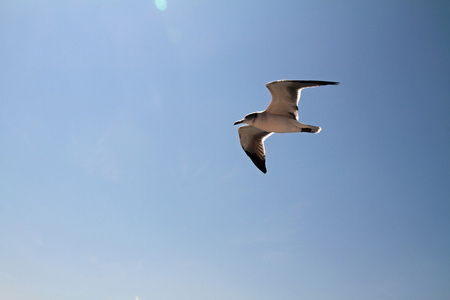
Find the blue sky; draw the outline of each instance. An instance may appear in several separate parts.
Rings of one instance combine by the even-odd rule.
[[[175,1],[61,1],[4,0],[0,2],[0,298],[13,300],[34,299],[340,299],[449,299],[450,272],[450,154],[450,86],[450,5],[444,1]],[[301,122],[322,127],[320,134],[275,134],[266,140],[268,174],[262,174],[242,151],[234,122],[250,112],[265,109],[271,100],[265,83],[280,79],[308,79],[340,81],[341,85],[306,89],[302,94],[299,113]]]

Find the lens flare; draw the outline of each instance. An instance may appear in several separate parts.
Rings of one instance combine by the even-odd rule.
[[[155,0],[155,5],[158,10],[163,11],[167,8],[167,1],[165,0]]]

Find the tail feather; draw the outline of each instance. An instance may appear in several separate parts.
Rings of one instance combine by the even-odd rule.
[[[319,131],[321,131],[321,127],[313,126],[311,125],[301,124],[300,129],[301,127],[301,132],[315,133],[314,134],[321,132]]]

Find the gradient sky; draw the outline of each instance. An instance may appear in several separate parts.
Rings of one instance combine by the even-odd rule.
[[[450,18],[450,3],[441,1],[212,1],[0,0],[0,299],[11,300],[101,299],[108,300],[189,299],[450,299]],[[341,85],[305,89],[300,100],[300,122],[323,127],[319,134],[275,134],[266,140],[267,174],[260,173],[240,147],[235,121],[252,112],[265,109],[271,100],[265,83],[281,79],[307,79],[341,81]]]

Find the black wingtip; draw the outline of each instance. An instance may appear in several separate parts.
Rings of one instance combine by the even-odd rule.
[[[261,167],[257,166],[260,171],[262,171],[265,175],[267,172],[266,167],[265,166]]]
[[[265,175],[267,172],[265,165],[264,165],[261,167],[257,165],[256,165],[260,171],[262,171]]]
[[[316,80],[296,80],[285,79],[281,80],[278,80],[272,81],[266,84],[266,86],[276,83],[285,82],[297,83],[310,84],[312,88],[312,86],[316,86],[333,85],[338,85],[341,83],[339,82],[328,81]]]
[[[265,164],[265,160],[263,160],[259,159],[257,155],[254,153],[249,152],[244,149],[245,153],[250,157],[252,161],[258,169],[264,173],[264,174],[268,172],[267,171]]]
[[[326,81],[314,81],[316,82],[320,85],[339,85],[340,83],[341,82]]]

